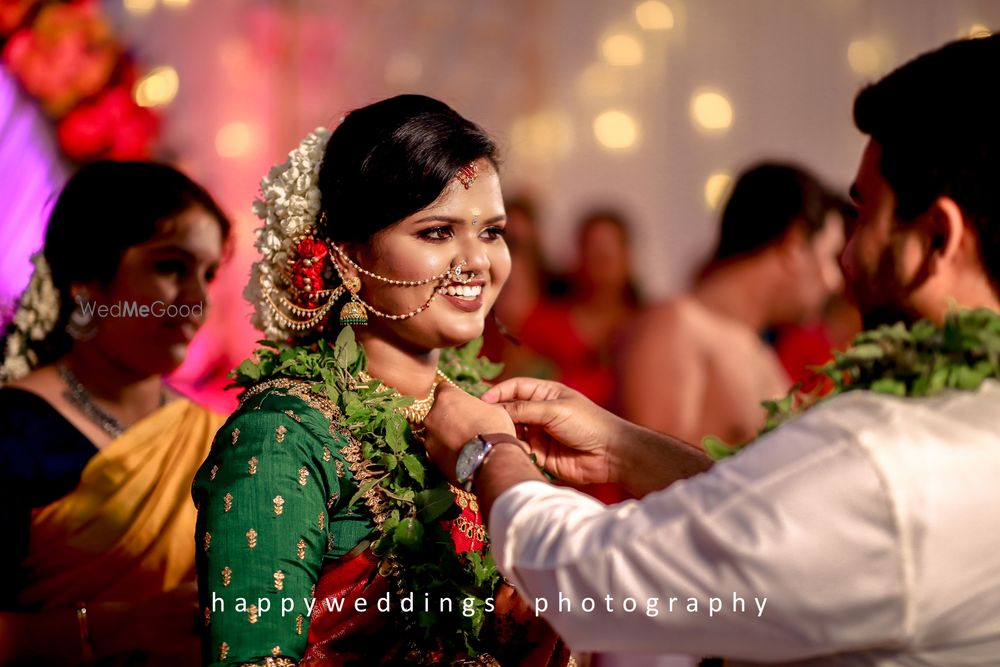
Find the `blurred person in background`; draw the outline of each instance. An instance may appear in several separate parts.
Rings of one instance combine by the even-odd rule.
[[[194,531],[196,512],[189,490],[223,419],[173,392],[162,379],[181,363],[208,310],[207,289],[216,273],[231,226],[210,194],[172,167],[153,163],[101,161],[84,166],[68,181],[52,211],[42,252],[34,257],[35,271],[4,337],[0,384],[0,502],[7,539],[2,558],[7,575],[0,587],[0,664],[70,664],[189,665],[197,662]]]
[[[729,442],[745,442],[762,427],[766,414],[760,402],[786,394],[791,382],[775,352],[760,338],[763,332],[779,324],[799,322],[817,314],[830,296],[844,285],[837,259],[845,241],[842,220],[831,212],[831,197],[815,176],[792,164],[763,163],[748,169],[738,180],[723,212],[718,247],[692,291],[653,308],[637,323],[622,365],[623,416],[653,430],[672,433],[685,441],[699,443],[704,436],[713,435]]]
[[[810,318],[800,323],[788,323],[779,325],[767,335],[791,381],[809,393],[817,389],[821,394],[827,392],[833,385],[826,376],[818,375],[814,369],[833,359],[834,352],[846,349],[861,330],[860,314],[842,289],[831,295],[820,311]],[[844,238],[851,238],[853,219],[853,208],[845,198],[833,196],[829,216],[838,218],[844,226]]]
[[[622,337],[640,311],[640,299],[631,270],[630,231],[624,216],[617,211],[605,209],[591,211],[583,217],[577,229],[578,263],[570,278],[568,294],[565,298],[542,301],[523,325],[522,341],[529,348],[552,362],[555,367],[554,377],[604,407],[612,409],[618,406],[618,396],[615,363]]]
[[[539,234],[538,211],[535,201],[527,196],[518,196],[506,200],[507,223],[505,237],[511,257],[511,273],[494,306],[492,316],[487,319],[482,354],[489,359],[504,363],[502,377],[524,376],[551,377],[554,373],[552,363],[521,343],[522,331],[532,312],[545,298],[553,278],[543,251]]]

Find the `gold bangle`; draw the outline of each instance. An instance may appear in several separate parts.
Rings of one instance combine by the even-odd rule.
[[[94,653],[92,640],[90,632],[87,611],[87,607],[85,602],[81,601],[76,604],[76,612],[78,624],[82,655],[81,664],[88,667],[94,665]]]

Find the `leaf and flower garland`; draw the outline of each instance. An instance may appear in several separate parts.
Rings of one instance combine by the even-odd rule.
[[[823,400],[849,391],[864,390],[904,397],[930,396],[948,389],[975,390],[988,378],[1000,379],[1000,315],[990,309],[981,309],[949,312],[940,326],[923,319],[908,327],[903,322],[860,333],[847,351],[835,354],[834,360],[816,369],[816,374],[828,377],[834,388],[822,396],[818,391],[804,392],[798,384],[782,399],[763,402],[768,418],[758,437],[768,433]],[[733,455],[741,449],[710,436],[702,440],[706,453],[717,460]]]
[[[449,483],[428,459],[399,410],[415,400],[384,388],[378,381],[362,382],[358,378],[367,365],[366,357],[351,328],[344,326],[333,345],[322,339],[311,345],[292,345],[263,340],[251,359],[246,360],[231,374],[235,385],[245,388],[278,377],[301,379],[311,383],[311,391],[334,402],[341,412],[341,426],[361,444],[364,459],[370,463],[375,476],[362,484],[349,503],[354,505],[377,484],[388,505],[387,517],[381,526],[381,537],[372,545],[375,553],[398,564],[397,575],[404,590],[421,596],[426,593],[431,600],[452,598],[455,611],[442,613],[433,603],[429,612],[416,608],[414,621],[405,623],[406,638],[420,647],[440,640],[446,651],[460,651],[474,657],[484,651],[484,642],[479,637],[485,618],[486,599],[492,597],[500,578],[489,550],[457,554],[450,534],[441,526],[441,521],[457,517],[459,509]],[[461,348],[443,350],[439,367],[458,387],[478,397],[488,389],[486,382],[498,375],[502,367],[478,356],[483,340],[478,338]],[[462,614],[465,599],[472,599],[472,616]]]

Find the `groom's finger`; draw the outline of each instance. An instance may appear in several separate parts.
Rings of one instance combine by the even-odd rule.
[[[558,383],[534,378],[518,377],[503,381],[492,387],[482,396],[482,400],[489,403],[498,403],[522,400],[531,400],[538,401],[557,397],[562,386]]]
[[[529,425],[536,425],[544,427],[553,421],[559,413],[558,408],[558,403],[554,401],[516,400],[500,404],[507,412],[515,424]]]

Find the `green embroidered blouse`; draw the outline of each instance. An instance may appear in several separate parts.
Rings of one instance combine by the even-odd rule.
[[[259,386],[218,432],[210,454],[195,479],[193,494],[199,509],[197,531],[199,597],[209,641],[205,643],[204,665],[219,666],[254,664],[293,665],[305,651],[313,589],[325,564],[343,555],[371,535],[376,526],[362,504],[347,508],[348,502],[358,489],[344,451],[351,445],[332,425],[328,415],[308,404],[304,382],[275,381]]]

